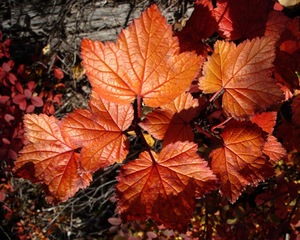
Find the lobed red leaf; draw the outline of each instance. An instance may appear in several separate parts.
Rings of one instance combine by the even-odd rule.
[[[198,105],[198,100],[192,98],[191,94],[187,93],[182,93],[173,101],[165,105],[161,106],[161,108],[155,110],[148,114],[146,118],[139,125],[155,138],[161,140],[163,139],[163,145],[167,145],[172,142],[181,141],[188,141],[192,142],[194,139],[194,135],[191,127],[190,126],[190,121],[195,117],[199,110]]]
[[[252,39],[256,37],[260,37],[264,36],[267,20],[268,22],[268,16],[273,8],[274,2],[271,0],[267,0],[263,1],[259,0],[245,0],[241,1],[231,0],[217,0],[217,8],[215,8],[214,13],[219,24],[219,31],[220,35],[228,39],[233,40],[241,39],[243,40],[248,39]]]
[[[44,183],[44,185],[47,197],[49,203],[66,201],[70,197],[71,197],[81,188],[87,187],[92,179],[91,173],[84,171],[79,160],[79,154],[77,151],[77,147],[71,144],[68,140],[63,138],[59,127],[56,120],[53,116],[49,117],[43,114],[39,115],[31,114],[32,115],[27,114],[24,118],[26,136],[30,143],[24,147],[15,163],[14,171],[20,176]],[[30,168],[28,164],[32,164]]]
[[[257,112],[262,111],[276,103],[282,100],[284,96],[278,85],[276,85],[275,80],[270,77],[270,71],[273,66],[272,63],[275,57],[275,43],[272,37],[265,37],[261,38],[256,38],[251,41],[245,41],[237,46],[233,43],[217,41],[215,45],[215,51],[205,64],[203,71],[203,76],[199,81],[199,87],[205,93],[212,93],[218,91],[224,90],[222,104],[225,112],[232,117],[240,119],[253,115]]]
[[[229,198],[232,203],[236,201],[246,186],[250,184],[255,186],[259,182],[263,181],[274,174],[274,171],[272,166],[263,153],[263,148],[266,142],[266,138],[263,131],[257,125],[250,122],[240,122],[233,120],[226,125],[222,134],[223,146],[214,150],[209,154],[212,159],[212,171],[221,179],[221,186],[220,190],[223,195]]]
[[[159,223],[163,223],[166,227],[171,227],[175,229],[185,229],[194,210],[194,197],[199,197],[216,188],[217,184],[217,180],[211,170],[207,167],[207,163],[197,155],[197,144],[188,142],[176,142],[176,143],[165,146],[159,154],[151,152],[151,156],[148,152],[141,153],[140,158],[127,164],[122,167],[118,180],[119,182],[116,187],[119,199],[119,207],[123,218],[127,221],[135,219],[146,219],[150,217]]]
[[[202,62],[202,58],[198,57],[195,53],[187,52],[179,54],[179,49],[178,38],[171,36],[173,35],[171,26],[167,24],[165,19],[161,14],[156,5],[152,5],[139,18],[134,20],[127,30],[122,30],[115,44],[110,42],[102,43],[98,41],[93,41],[85,39],[82,42],[81,54],[86,73],[95,91],[103,98],[110,101],[121,104],[129,104],[136,98],[142,98],[146,105],[153,107],[158,107],[171,101],[187,89],[197,73]]]
[[[62,120],[61,125],[63,136],[69,139],[75,146],[82,147],[81,154],[81,166],[87,171],[93,172],[99,169],[110,165],[116,162],[122,162],[125,158],[128,152],[127,139],[123,132],[125,130],[130,126],[133,119],[133,109],[131,105],[120,105],[101,99],[97,93],[93,92],[89,104],[90,110],[82,109],[77,109]]]

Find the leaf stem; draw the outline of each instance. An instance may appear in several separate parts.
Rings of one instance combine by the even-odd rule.
[[[141,120],[142,114],[142,98],[139,96],[137,96],[137,115],[139,120]]]
[[[138,124],[135,128],[135,132],[137,136],[138,136],[142,139],[144,146],[145,144],[146,150],[149,154],[153,163],[154,166],[156,163],[156,161],[152,153],[151,149],[146,140],[143,133],[142,132],[141,128],[140,128]]]
[[[214,133],[215,129],[220,128],[224,128],[226,123],[230,121],[232,118],[233,117],[231,117],[227,118],[227,119],[216,126],[214,126],[211,128],[211,132],[212,130]]]
[[[222,88],[214,94],[209,100],[210,103],[214,101],[216,98],[220,96],[223,90],[223,88]]]
[[[136,104],[135,113],[136,119],[134,125],[134,130],[136,134],[136,136],[141,138],[143,143],[146,148],[146,150],[149,154],[154,165],[155,163],[156,165],[156,161],[151,151],[151,147],[148,144],[145,138],[140,126],[139,127],[138,123],[141,122],[142,112],[142,98],[139,96],[137,96],[136,100]]]

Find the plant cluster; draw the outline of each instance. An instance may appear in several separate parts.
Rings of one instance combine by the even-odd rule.
[[[62,94],[55,92],[55,86],[58,80],[55,80],[57,73],[53,73],[51,79],[44,78],[47,73],[45,67],[38,68],[37,65],[16,64],[10,53],[10,48],[12,44],[12,39],[4,37],[0,31],[0,186],[1,218],[1,225],[3,224],[2,220],[9,220],[15,212],[18,204],[20,204],[21,199],[15,198],[15,202],[5,198],[12,195],[15,190],[11,179],[14,162],[17,159],[18,153],[27,142],[24,136],[24,132],[23,115],[29,113],[42,113],[50,115],[54,114],[56,106],[60,105]]]
[[[42,83],[41,74],[36,72],[36,70],[32,67],[21,64],[16,66],[14,60],[11,59],[10,52],[11,39],[2,40],[2,35],[0,32],[0,62],[0,84],[1,88],[0,97],[1,110],[0,114],[1,136],[0,152],[1,154],[1,166],[8,165],[12,166],[12,161],[16,160],[18,152],[19,152],[25,142],[23,134],[23,115],[27,113],[40,112],[50,115],[55,113],[54,105],[60,103],[61,95],[52,96],[53,91],[40,86]]]
[[[271,0],[264,1],[254,0],[241,1],[229,0],[218,0],[215,7],[209,0],[200,0],[195,3],[195,9],[182,31],[174,33],[156,5],[152,5],[126,29],[121,32],[116,43],[95,41],[84,39],[81,46],[81,54],[86,72],[93,89],[88,109],[77,109],[60,120],[45,114],[25,114],[24,121],[27,142],[15,163],[14,171],[20,176],[42,184],[48,203],[58,203],[66,201],[80,189],[87,187],[92,180],[93,173],[116,163],[121,165],[116,191],[118,202],[117,211],[123,222],[151,219],[162,226],[155,232],[146,232],[147,238],[156,238],[165,227],[185,233],[190,221],[192,231],[184,237],[243,239],[251,229],[253,238],[275,239],[288,234],[295,240],[299,225],[299,145],[300,112],[298,91],[299,87],[299,19],[286,17],[278,4]],[[134,136],[142,140],[143,147],[137,150],[129,140]],[[237,200],[250,196],[256,209]],[[32,95],[19,91],[17,99],[32,99]],[[270,178],[268,190],[263,191],[264,182]],[[262,191],[253,193],[250,187],[257,186]],[[271,218],[267,223],[262,213],[268,213]],[[115,218],[111,222],[117,226],[122,223]],[[27,105],[14,101],[25,110]],[[192,217],[196,209],[199,214]],[[229,207],[228,201],[234,205]]]

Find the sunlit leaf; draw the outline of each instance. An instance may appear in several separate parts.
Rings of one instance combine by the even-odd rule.
[[[94,91],[89,104],[90,110],[82,109],[78,109],[63,119],[61,125],[63,133],[75,145],[79,147],[83,147],[81,151],[81,163],[83,168],[88,171],[95,171],[100,168],[103,168],[117,162],[122,162],[125,158],[128,152],[128,145],[126,136],[123,133],[130,125],[133,119],[133,109],[131,105],[118,105],[100,98]]]
[[[254,115],[258,111],[262,111],[283,99],[283,94],[279,87],[276,85],[275,80],[270,77],[270,70],[273,66],[272,63],[275,57],[275,53],[274,40],[270,37],[264,37],[260,39],[256,38],[251,41],[245,41],[237,46],[232,43],[221,41],[217,41],[215,45],[215,51],[204,65],[203,76],[199,81],[199,87],[205,93],[212,93],[218,91],[224,90],[223,99],[223,107],[226,113],[236,118],[245,118],[250,115]]]
[[[139,124],[140,126],[157,139],[162,140],[164,145],[166,145],[172,142],[181,141],[193,141],[194,135],[190,126],[190,122],[196,115],[198,111],[198,101],[192,98],[191,94],[187,93],[184,93],[179,96],[173,101],[165,105],[164,105],[148,114],[144,121]]]
[[[68,140],[63,138],[59,127],[55,118],[44,115],[33,115],[26,114],[24,121],[26,129],[26,135],[30,142],[29,144],[25,146],[21,152],[19,157],[15,162],[15,166],[14,171],[26,171],[30,179],[34,178],[45,184],[47,197],[49,202],[58,202],[65,201],[70,197],[71,197],[81,188],[87,187],[92,179],[91,174],[84,171],[79,160],[79,154],[76,147],[70,144]],[[30,168],[25,167],[30,163],[34,165],[34,171],[30,172]],[[21,177],[27,177],[24,172]]]
[[[95,91],[103,98],[110,101],[121,104],[127,104],[132,102],[136,98],[142,98],[146,105],[152,107],[157,107],[173,100],[184,91],[188,88],[193,79],[195,78],[200,66],[202,58],[191,52],[186,52],[179,54],[179,46],[178,39],[172,36],[172,27],[166,23],[165,19],[161,14],[156,5],[152,5],[141,15],[139,19],[134,20],[127,30],[122,30],[116,43],[109,42],[103,43],[85,39],[82,42],[81,54],[86,73]]]
[[[243,122],[231,121],[226,126],[222,134],[223,142],[223,146],[214,150],[209,154],[212,159],[212,171],[221,179],[221,188],[220,190],[223,195],[229,198],[232,203],[236,201],[246,186],[250,184],[255,186],[259,182],[263,181],[274,174],[272,166],[263,153],[263,148],[266,141],[266,138],[261,128],[250,122]]]
[[[175,142],[177,143],[166,145],[159,154],[151,152],[151,156],[148,152],[142,152],[139,158],[123,166],[118,180],[119,182],[116,187],[119,198],[119,206],[123,219],[128,221],[136,219],[146,219],[150,217],[159,223],[163,223],[166,226],[172,227],[179,229],[185,228],[194,210],[194,197],[199,197],[208,192],[215,189],[217,180],[211,170],[207,167],[207,163],[197,155],[197,144],[186,142]]]
[[[250,118],[251,122],[255,123],[264,131],[269,134],[272,134],[274,127],[276,123],[277,116],[277,112],[263,112],[265,113],[258,114]]]

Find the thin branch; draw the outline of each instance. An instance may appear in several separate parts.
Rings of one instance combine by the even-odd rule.
[[[4,230],[0,224],[0,229],[4,234],[6,238],[7,236],[7,239],[11,240],[11,238],[9,236]]]

